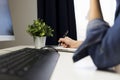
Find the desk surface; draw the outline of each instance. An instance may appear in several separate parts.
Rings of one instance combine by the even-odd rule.
[[[73,63],[72,59],[73,53],[63,52],[58,52],[60,53],[60,57],[54,70],[50,80],[120,80],[120,74],[116,73],[109,72],[103,71],[101,71],[97,70],[90,57],[89,56],[75,63]],[[26,47],[33,47],[31,46],[16,46],[18,47],[14,47],[3,49],[0,50],[0,54],[8,53],[8,52],[20,49]]]

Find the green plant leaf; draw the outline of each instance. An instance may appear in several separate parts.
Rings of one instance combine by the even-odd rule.
[[[26,30],[30,35],[35,36],[43,37],[44,36],[53,36],[53,34],[54,30],[49,26],[41,19],[36,19],[38,20],[33,20],[33,24],[29,25],[28,26],[27,30]]]

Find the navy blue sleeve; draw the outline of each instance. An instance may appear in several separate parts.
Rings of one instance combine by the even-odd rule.
[[[120,64],[120,43],[119,45],[120,41],[119,31],[120,29],[120,16],[118,16],[113,26],[111,27],[109,27],[109,26],[105,21],[101,19],[97,19],[90,22],[89,21],[87,32],[87,36],[85,40],[82,45],[78,48],[73,57],[74,62],[75,62],[88,55],[90,55],[93,60],[93,61],[95,64],[99,69],[103,69],[115,66],[115,65]]]
[[[112,27],[108,29],[106,33],[100,43],[98,43],[93,46],[92,45],[90,49],[89,47],[89,52],[90,50],[89,54],[92,58],[94,62],[97,67],[102,69],[105,68],[113,67],[114,66],[120,64],[120,14],[116,19]],[[94,49],[94,51],[91,50]]]

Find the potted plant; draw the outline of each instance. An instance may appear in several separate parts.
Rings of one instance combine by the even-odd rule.
[[[33,35],[33,37],[35,44],[35,48],[40,48],[44,46],[45,46],[46,38],[48,36],[52,37],[53,36],[53,32],[54,30],[41,19],[36,19],[38,20],[33,20],[33,23],[30,25],[28,25],[27,31],[32,37]]]

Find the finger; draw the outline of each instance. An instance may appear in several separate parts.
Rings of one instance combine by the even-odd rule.
[[[63,43],[61,43],[61,47],[62,46],[66,48],[70,48],[71,47],[67,44]]]
[[[57,41],[60,42],[64,42],[66,40],[63,38],[61,38]]]

